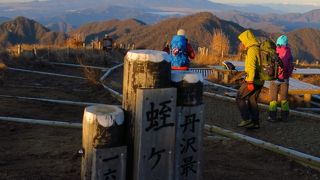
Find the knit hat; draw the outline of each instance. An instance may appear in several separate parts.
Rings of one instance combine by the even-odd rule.
[[[287,46],[288,42],[288,37],[284,35],[282,35],[279,37],[278,38],[276,42],[277,45],[282,46]]]
[[[185,30],[184,29],[180,29],[177,31],[177,35],[180,35],[185,36]]]

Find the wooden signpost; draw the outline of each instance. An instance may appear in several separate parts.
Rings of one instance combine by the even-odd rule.
[[[126,110],[130,120],[134,119],[135,115],[135,110],[136,92],[138,88],[166,88],[170,87],[171,72],[170,67],[169,57],[166,52],[150,50],[133,50],[129,51],[125,57],[124,64],[123,92],[123,98],[122,107]]]
[[[134,180],[174,180],[174,169],[175,127],[176,119],[175,121],[176,93],[176,88],[162,88],[160,89],[138,89],[137,92],[136,109],[137,107],[135,126],[134,163]]]
[[[127,147],[125,146],[119,146],[121,147],[107,148],[98,149],[94,148],[93,150],[92,167],[92,180],[101,180],[110,179],[125,180],[126,178],[126,155]]]
[[[201,74],[191,72],[181,71],[172,71],[172,85],[177,88],[177,105],[176,112],[177,110],[176,125],[176,133],[175,140],[176,138],[175,151],[175,180],[198,180],[202,179],[202,156],[201,158],[202,150],[202,132],[204,124],[203,119],[203,104],[202,100],[203,88],[203,79]]]
[[[21,56],[22,52],[22,45],[20,44],[18,44],[17,51],[17,55],[20,56]]]
[[[126,154],[125,138],[124,115],[122,109],[117,106],[107,105],[98,105],[96,106],[90,106],[85,108],[83,120],[83,132],[82,136],[83,150],[82,148],[83,154],[81,166],[81,179],[83,180],[114,179],[125,180]]]
[[[125,55],[124,66],[123,95],[122,107],[125,113],[118,107],[105,105],[87,107],[84,114],[83,125],[83,143],[84,155],[82,161],[82,179],[92,179],[149,180],[202,180],[202,146],[203,112],[202,96],[203,92],[203,79],[201,74],[188,71],[175,71],[171,72],[170,57],[166,52],[150,50],[132,50]],[[123,145],[126,141],[127,148]]]
[[[137,88],[170,88],[171,70],[171,66],[169,60],[169,55],[165,52],[161,51],[149,50],[131,50],[126,54],[124,61],[124,67],[123,90],[123,97],[122,106],[126,113],[125,116],[126,118],[128,138],[128,169],[127,176],[133,176],[133,171],[132,173],[133,165],[134,143],[135,131],[134,127],[136,119],[135,120],[137,109],[136,110]]]

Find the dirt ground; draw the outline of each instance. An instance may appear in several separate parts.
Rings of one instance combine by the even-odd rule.
[[[76,158],[77,150],[81,148],[81,129],[70,129],[32,125],[15,123],[1,122],[0,125],[1,132],[0,141],[1,141],[0,148],[1,152],[0,157],[0,179],[17,180],[26,179],[30,180],[51,179],[80,179],[80,158]]]
[[[6,116],[26,118],[31,118],[49,120],[55,120],[73,122],[81,122],[84,106],[68,105],[19,99],[5,97],[1,97],[1,95],[4,95],[26,97],[51,99],[93,103],[110,104],[119,104],[121,103],[111,96],[108,92],[104,90],[102,86],[92,86],[85,80],[72,78],[68,78],[23,72],[18,71],[6,70],[3,81],[5,82],[0,88],[0,103],[1,103],[0,110],[0,116]],[[40,68],[40,65],[32,63],[26,64],[22,68],[22,65],[16,62],[12,63],[7,63],[9,67],[20,68],[39,71],[84,77],[83,72],[84,71],[79,68],[49,65],[48,63]]]
[[[214,125],[237,132],[269,142],[309,154],[319,157],[320,155],[319,149],[320,147],[320,143],[319,139],[320,135],[320,121],[318,120],[307,119],[302,117],[291,115],[289,122],[281,122],[271,123],[267,121],[267,111],[260,109],[260,120],[261,128],[258,130],[250,131],[237,127],[237,125],[241,119],[239,111],[235,103],[226,102],[212,98],[205,98],[205,121],[207,124]],[[224,110],[228,106],[228,111]],[[214,110],[211,109],[215,106]]]
[[[61,128],[5,122],[0,122],[0,142],[1,140],[0,149],[0,179],[29,180],[61,180],[76,180],[80,179],[80,165],[81,157],[77,155],[77,151],[81,148],[81,129]],[[247,179],[258,180],[281,180],[285,179],[296,180],[301,180],[320,179],[320,174],[308,168],[302,166],[283,157],[242,142],[235,141],[228,139],[211,139],[205,138],[203,148],[204,167],[203,172],[204,180],[243,180]]]
[[[81,129],[61,128],[0,121],[0,179],[30,179],[34,180],[41,179],[80,179],[80,158],[76,153],[81,147]],[[81,122],[84,108],[86,106],[64,105],[60,104],[1,97],[3,95],[34,97],[53,99],[111,104],[121,104],[102,88],[98,86],[90,86],[85,80],[57,77],[6,70],[4,78],[4,84],[0,88],[0,116],[43,119],[70,122]],[[253,179],[262,180],[286,179],[295,180],[320,179],[320,173],[300,165],[274,153],[255,147],[249,144],[215,136],[209,138],[204,133],[203,156],[204,162],[203,175],[205,180],[219,179],[224,180]],[[318,156],[320,144],[318,140],[320,129],[319,122],[292,116],[292,121],[288,123],[279,123],[271,124],[262,119],[262,129],[248,132],[234,127],[240,117],[234,103],[226,102],[210,98],[205,98],[205,123],[215,125],[288,147]],[[9,67],[21,68],[84,77],[81,69],[61,66],[55,66],[48,64],[7,62]],[[106,82],[121,93],[122,79],[122,69],[114,72]],[[211,107],[215,107],[213,112]]]

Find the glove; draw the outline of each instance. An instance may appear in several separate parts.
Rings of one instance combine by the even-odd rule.
[[[247,83],[247,88],[249,91],[253,91],[254,89],[254,85],[252,81],[248,82]]]

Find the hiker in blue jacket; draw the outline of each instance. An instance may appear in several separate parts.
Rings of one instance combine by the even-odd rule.
[[[190,59],[194,59],[195,58],[195,54],[194,51],[188,41],[185,34],[185,30],[181,29],[180,28],[177,32],[177,36],[176,34],[172,39],[170,46],[171,64],[171,69],[174,70],[188,70],[189,68],[190,63]]]

